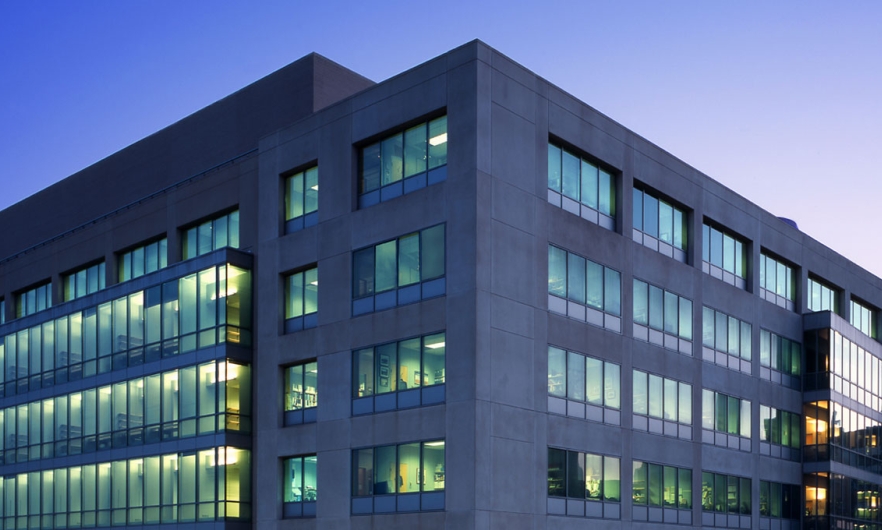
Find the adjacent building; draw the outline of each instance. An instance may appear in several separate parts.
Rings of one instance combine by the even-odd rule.
[[[121,526],[200,528],[756,528],[763,529],[880,528],[882,348],[876,338],[882,281],[808,236],[477,40],[378,84],[317,55],[308,56],[1,212],[0,281],[0,517],[4,529]]]

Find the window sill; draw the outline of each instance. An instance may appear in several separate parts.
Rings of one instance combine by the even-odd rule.
[[[702,443],[708,444],[731,449],[734,449],[746,452],[751,452],[751,439],[748,437],[744,437],[721,432],[704,429],[702,431]]]
[[[283,518],[295,518],[316,517],[316,501],[309,501],[307,502],[289,502],[283,503]]]
[[[674,437],[686,440],[692,440],[692,426],[636,414],[632,416],[632,429],[670,437]]]
[[[446,398],[446,384],[440,384],[420,388],[388,393],[352,399],[352,415],[354,416],[432,405],[444,403]]]
[[[408,493],[366,497],[352,497],[351,502],[351,514],[360,515],[405,512],[436,511],[444,510],[445,502],[445,491],[417,493]]]
[[[652,250],[682,263],[687,263],[687,258],[685,251],[675,247],[654,237],[644,233],[637,229],[633,229],[633,240],[637,243],[646,247]]]
[[[752,374],[752,364],[750,360],[742,359],[740,357],[706,347],[702,346],[702,357],[704,361],[710,362],[725,367],[748,374]]]
[[[692,509],[686,509],[639,506],[632,506],[632,520],[637,521],[643,521],[668,524],[692,525]]]
[[[414,175],[363,194],[358,197],[358,208],[363,209],[419,190],[446,180],[447,174],[447,166],[444,165],[422,173]]]
[[[352,315],[357,316],[413,303],[441,296],[446,293],[446,277],[430,280],[370,296],[352,300]]]
[[[284,334],[292,333],[316,327],[317,325],[317,312],[298,317],[292,318],[285,320]]]
[[[592,518],[617,519],[621,519],[621,504],[617,502],[605,501],[586,501],[574,499],[547,497],[547,513],[550,515],[561,515]]]
[[[547,199],[549,203],[601,227],[611,231],[615,231],[615,220],[614,218],[602,213],[597,210],[558,193],[548,188]]]
[[[615,409],[593,405],[582,402],[570,400],[552,396],[548,396],[548,404],[547,409],[549,413],[613,425],[621,425],[621,412]]]
[[[318,221],[318,212],[316,211],[285,221],[285,233],[288,234],[302,230],[316,225]]]
[[[289,426],[298,425],[306,423],[315,423],[317,420],[317,407],[309,407],[302,409],[285,411],[283,419],[284,426]]]
[[[731,515],[723,513],[718,513],[702,511],[702,526],[729,528],[736,528],[751,529],[751,515],[739,515],[737,514]]]
[[[724,270],[703,260],[702,267],[703,272],[713,277],[742,290],[747,290],[746,279]]]
[[[633,336],[635,339],[650,343],[683,354],[693,356],[693,343],[691,341],[634,323],[633,326]]]
[[[621,318],[601,311],[592,307],[590,307],[549,294],[548,297],[548,307],[549,311],[563,315],[576,320],[613,331],[617,333],[621,333]]]

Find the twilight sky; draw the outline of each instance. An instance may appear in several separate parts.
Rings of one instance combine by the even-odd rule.
[[[881,221],[882,175],[876,162],[882,134],[882,3],[874,0],[828,1],[586,0],[538,2],[459,0],[441,2],[304,0],[246,2],[229,0],[0,1],[0,210],[211,103],[314,50],[378,82],[476,37],[774,214],[796,220],[802,230],[881,277],[882,252],[873,240]]]

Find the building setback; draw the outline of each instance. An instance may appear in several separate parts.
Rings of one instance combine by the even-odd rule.
[[[480,42],[474,41],[378,84],[317,55],[310,55],[1,212],[0,267],[0,517],[3,529],[112,526],[203,528],[409,528],[482,529],[657,528],[880,529],[882,349],[876,339],[881,280],[821,244]]]

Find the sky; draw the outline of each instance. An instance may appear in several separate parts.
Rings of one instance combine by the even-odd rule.
[[[314,51],[378,82],[478,37],[484,42],[772,213],[798,221],[800,229],[878,276],[882,276],[882,253],[875,239],[881,223],[882,176],[875,160],[882,136],[882,1],[643,0],[521,1],[357,1],[103,0],[2,0],[0,8],[0,210]]]

